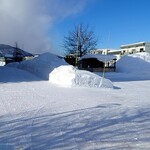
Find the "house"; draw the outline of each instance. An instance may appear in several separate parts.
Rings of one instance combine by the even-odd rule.
[[[116,69],[116,56],[112,55],[108,55],[96,54],[88,54],[83,56],[79,59],[78,64],[78,68],[83,70],[87,70],[93,72],[104,72],[102,71],[110,72],[114,72]]]
[[[116,59],[119,59],[122,53],[122,50],[120,49],[97,49],[95,50],[91,50],[90,53],[93,54],[97,54],[110,55],[114,55],[118,58]]]
[[[117,60],[121,58],[122,54],[122,50],[120,49],[116,49],[114,50],[109,50],[108,53],[110,55],[115,55],[117,59]]]
[[[94,50],[90,50],[90,54],[105,54],[103,55],[108,54],[109,49],[98,49]]]
[[[122,53],[122,55],[129,54],[131,54],[141,52],[146,52],[150,53],[150,42],[137,42],[139,43],[135,43],[123,45],[120,46]]]
[[[150,42],[139,42],[135,43],[123,45],[120,46],[120,49],[101,49],[91,50],[90,53],[93,54],[104,54],[106,55],[111,54],[116,56],[118,60],[121,56],[123,56],[124,55],[136,53],[142,52],[146,52],[150,53]]]
[[[134,43],[125,45],[121,45],[120,48],[121,49],[98,49],[92,50],[91,49],[90,54],[82,56],[84,57],[78,58],[76,59],[76,54],[72,54],[68,55],[64,58],[69,64],[76,66],[77,62],[77,59],[79,60],[78,63],[78,68],[81,69],[92,71],[101,71],[104,69],[107,71],[115,71],[116,65],[116,61],[118,60],[124,55],[136,53],[142,52],[146,52],[150,53],[150,42],[137,42],[139,43]]]
[[[0,44],[0,55],[1,53],[0,57],[1,59],[0,58],[1,63],[2,61],[6,63],[4,64],[7,64],[13,62],[19,62],[31,57],[33,57],[33,55],[27,52],[26,52],[23,50],[19,48],[10,46],[8,45]]]
[[[76,66],[76,54],[69,54],[65,56],[64,59],[67,63],[71,65]]]

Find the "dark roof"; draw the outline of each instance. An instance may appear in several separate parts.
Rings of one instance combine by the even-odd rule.
[[[2,44],[0,44],[0,54],[4,56],[7,55],[13,55],[13,54],[15,51],[20,53],[21,55],[25,57],[29,56],[33,56],[33,54],[27,52],[19,48],[13,47],[8,45]]]

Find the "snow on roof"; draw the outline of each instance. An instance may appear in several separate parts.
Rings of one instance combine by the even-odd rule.
[[[13,55],[14,52],[18,52],[25,57],[32,57],[33,55],[32,54],[25,51],[19,48],[13,47],[8,45],[0,44],[0,53],[5,56],[9,55]]]
[[[144,42],[140,42],[128,44],[121,45],[120,48],[122,48],[126,47],[124,48],[128,47],[137,46],[141,46],[142,44],[142,46],[146,44],[149,44],[150,42],[146,42],[142,41]]]
[[[112,60],[117,58],[115,57],[117,56],[112,55],[108,55],[96,54],[88,54],[83,56],[78,60],[80,61],[84,59],[96,58],[96,59],[100,61],[104,62],[108,61],[107,62]]]

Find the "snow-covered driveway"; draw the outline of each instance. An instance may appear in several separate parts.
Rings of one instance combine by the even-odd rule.
[[[141,149],[150,149],[150,99],[149,101],[150,93],[149,91],[150,87],[150,80],[137,81],[115,82],[115,89],[101,89],[79,88],[66,88],[58,87],[49,83],[48,81],[43,81],[33,75],[21,70],[9,68],[0,68],[1,79],[0,80],[0,149],[6,149],[10,150],[17,149],[36,149],[40,150],[63,149],[65,150],[70,149],[90,150],[101,149]]]

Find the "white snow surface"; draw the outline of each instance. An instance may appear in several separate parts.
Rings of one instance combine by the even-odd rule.
[[[120,59],[118,63],[118,67],[119,71],[111,73],[105,73],[105,77],[113,81],[114,88],[81,88],[75,87],[66,88],[53,84],[44,78],[39,77],[42,75],[35,75],[39,70],[30,71],[30,65],[23,61],[24,67],[17,64],[15,64],[16,68],[4,66],[5,67],[0,67],[0,150],[15,150],[19,149],[24,150],[74,150],[78,149],[81,150],[138,150],[150,150],[150,89],[150,75],[148,57],[146,61],[142,59],[144,54],[140,53],[135,59],[135,55],[126,56]],[[139,64],[142,66],[139,76],[139,70],[137,66],[132,72],[131,67],[127,70],[128,61],[124,62],[125,58],[130,61],[130,65]],[[44,61],[40,62],[36,58],[37,66],[45,66]],[[59,66],[60,62],[58,66],[58,71],[64,70],[65,64]],[[67,73],[69,68],[65,68]],[[50,62],[49,58],[46,62]],[[49,71],[48,73],[48,79],[49,77]],[[57,64],[58,62],[53,62]],[[55,71],[51,69],[52,72]]]
[[[49,80],[49,75],[52,71],[53,70],[61,65],[66,65],[66,62],[62,59],[55,55],[50,53],[44,53],[39,56],[34,58],[34,59],[21,62],[22,63],[18,64],[17,68],[28,71],[28,72],[32,73],[37,76],[46,80]]]
[[[101,77],[88,71],[79,70],[72,66],[68,65],[64,66],[61,66],[57,68],[56,68],[50,73],[49,77],[49,81],[52,83],[56,84],[60,86],[69,87],[84,87],[101,88],[113,88],[113,84],[110,80],[101,78]]]

